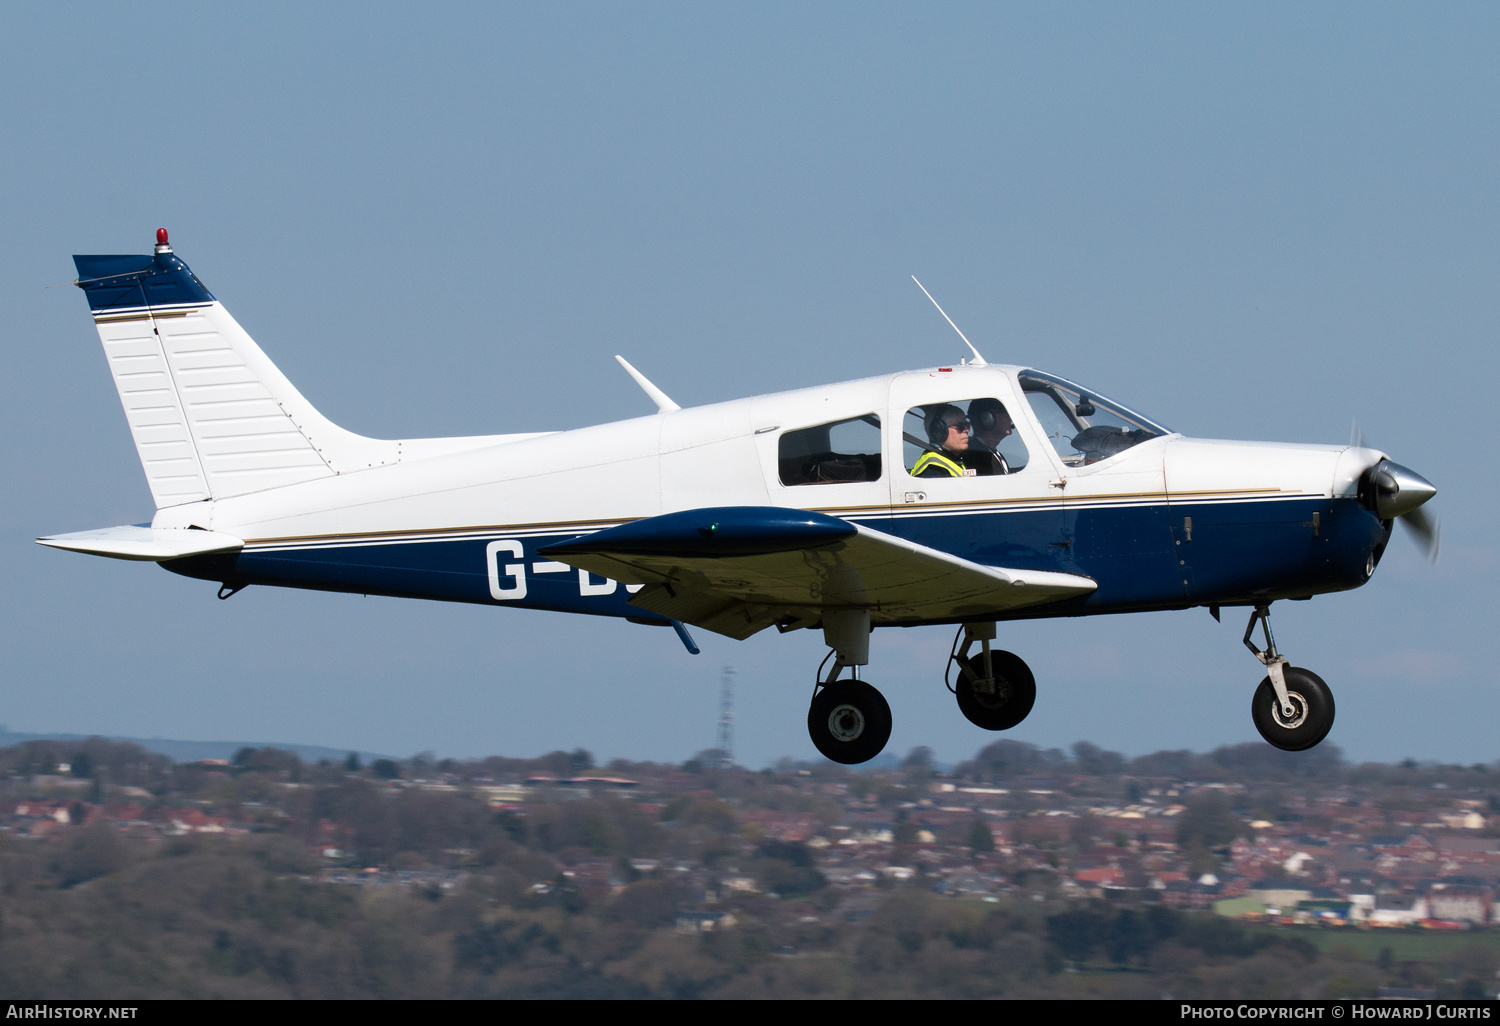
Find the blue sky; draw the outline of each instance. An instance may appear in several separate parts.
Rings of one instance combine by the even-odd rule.
[[[1356,419],[1368,440],[1437,483],[1445,558],[1431,568],[1400,538],[1365,589],[1274,609],[1281,648],[1330,682],[1340,711],[1331,739],[1353,759],[1496,759],[1495,475],[1488,390],[1494,380],[1500,241],[1500,13],[1490,5],[505,4],[371,5],[12,5],[0,13],[1,302],[7,316],[3,467],[0,720],[12,729],[301,742],[407,754],[531,754],[583,745],[601,756],[679,760],[713,743],[721,665],[738,668],[737,754],[747,765],[814,754],[803,725],[821,640],[808,633],[735,642],[698,632],[704,655],[689,658],[671,633],[587,618],[252,588],[221,604],[209,583],[33,546],[36,535],[148,520],[152,506],[81,295],[69,288],[72,252],[146,252],[156,226],[322,412],[352,430],[388,438],[564,428],[648,413],[652,406],[610,358],[619,351],[684,406],[950,361],[965,351],[907,276],[917,274],[990,361],[1026,363],[1076,379],[1193,436],[1342,443]],[[1010,735],[1050,747],[1084,739],[1130,753],[1254,740],[1247,707],[1262,670],[1238,644],[1243,624],[1199,611],[1007,625],[1001,640],[1031,663],[1040,683],[1035,713]],[[892,702],[896,754],[922,743],[959,760],[993,738],[963,720],[940,683],[948,630],[877,631],[868,675]]]

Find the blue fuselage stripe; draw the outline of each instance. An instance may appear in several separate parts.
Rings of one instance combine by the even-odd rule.
[[[1306,498],[1293,500],[1084,506],[955,514],[860,517],[869,527],[985,565],[1063,572],[1091,577],[1099,588],[1087,597],[1012,612],[1000,618],[1029,618],[1252,602],[1349,589],[1364,583],[1368,563],[1388,538],[1388,527],[1351,499]],[[355,539],[281,545],[257,543],[234,555],[200,557],[163,564],[178,573],[213,580],[521,607],[610,616],[653,617],[628,604],[630,592],[537,554],[546,546],[580,537],[578,530],[551,533],[518,532],[402,540]]]

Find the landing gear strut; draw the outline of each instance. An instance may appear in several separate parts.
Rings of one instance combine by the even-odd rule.
[[[1036,694],[1035,679],[1026,663],[1013,653],[991,649],[990,644],[996,636],[995,623],[965,624],[961,630],[963,645],[961,650],[956,636],[946,682],[954,664],[958,669],[958,681],[948,683],[956,697],[960,710],[969,721],[984,729],[995,731],[1010,729],[1022,722],[1032,709]],[[975,641],[981,642],[981,651],[969,655]]]
[[[825,610],[824,615],[824,633],[834,661],[826,678],[820,672],[808,716],[809,734],[816,748],[829,760],[848,765],[866,762],[881,753],[889,738],[893,726],[889,705],[879,691],[858,677],[858,667],[868,664],[869,610]],[[851,671],[850,679],[838,679],[846,667]]]
[[[1258,686],[1252,700],[1252,717],[1258,731],[1269,744],[1287,751],[1300,751],[1314,747],[1326,737],[1334,723],[1335,705],[1331,690],[1322,679],[1310,671],[1290,666],[1276,648],[1269,624],[1268,605],[1259,605],[1252,613],[1242,642],[1268,669],[1268,675]],[[1263,629],[1266,646],[1263,650],[1251,640],[1257,621]]]

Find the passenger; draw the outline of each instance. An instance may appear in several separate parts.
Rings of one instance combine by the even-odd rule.
[[[974,469],[979,476],[1010,474],[1011,470],[1004,456],[999,450],[999,444],[1015,430],[1013,423],[1003,404],[996,398],[980,398],[970,402],[968,416],[973,430],[973,437],[964,461],[967,466]]]
[[[922,454],[911,471],[912,477],[931,478],[973,476],[975,471],[966,467],[963,462],[970,445],[971,427],[962,410],[951,404],[943,404],[930,409],[923,420],[929,442],[936,448]]]

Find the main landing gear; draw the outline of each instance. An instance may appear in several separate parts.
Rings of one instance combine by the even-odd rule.
[[[808,713],[808,729],[813,743],[823,755],[833,761],[848,765],[866,762],[880,753],[889,739],[892,727],[892,716],[888,703],[879,691],[862,679],[829,680],[819,686]]]
[[[859,668],[868,664],[870,621],[868,610],[825,610],[823,617],[824,640],[832,650],[821,665],[807,721],[810,736],[817,750],[832,761],[850,765],[866,762],[880,753],[889,739],[893,723],[889,705],[879,691],[859,677]],[[964,716],[978,727],[993,731],[1007,730],[1021,723],[1031,711],[1036,697],[1035,678],[1026,663],[1013,653],[990,648],[996,636],[995,622],[964,624],[955,638],[945,679]],[[831,657],[833,664],[825,677],[822,672]],[[845,669],[851,671],[848,679],[840,679]]]
[[[1252,699],[1252,717],[1258,731],[1267,742],[1278,748],[1289,751],[1301,751],[1314,747],[1326,737],[1334,723],[1335,705],[1331,690],[1322,679],[1310,671],[1290,666],[1276,648],[1269,624],[1268,605],[1259,605],[1252,613],[1243,638],[1244,645],[1268,668],[1268,676],[1261,681]],[[1266,647],[1261,650],[1251,638],[1258,621],[1263,629]]]
[[[866,762],[880,753],[890,738],[892,718],[888,703],[878,690],[858,677],[858,668],[868,663],[870,620],[868,610],[829,610],[824,613],[824,631],[834,662],[826,678],[822,676],[822,665],[808,716],[809,734],[816,748],[829,760],[848,765]],[[849,679],[838,679],[846,667],[852,672]]]
[[[965,624],[955,638],[945,682],[956,697],[960,710],[969,721],[986,730],[997,731],[1009,729],[1021,723],[1032,709],[1036,695],[1035,679],[1027,664],[1012,652],[991,650],[991,643],[996,637],[996,623]],[[950,680],[953,666],[958,668],[958,681]],[[975,641],[981,644],[980,652],[970,654]],[[959,636],[963,637],[963,647],[959,649]]]
[[[809,734],[816,748],[830,760],[849,765],[867,762],[882,751],[889,739],[893,721],[889,705],[879,691],[859,677],[859,668],[868,664],[870,621],[868,610],[825,610],[823,617],[824,638],[831,650],[820,669],[808,717]],[[1036,695],[1035,679],[1024,661],[1012,653],[991,649],[997,626],[991,622],[961,626],[949,658],[949,672],[945,677],[965,717],[978,726],[991,731],[1006,730],[1022,722],[1032,709]],[[826,676],[822,673],[830,658],[834,661]],[[840,679],[845,669],[851,671],[848,678]],[[956,665],[957,681],[951,680]]]

